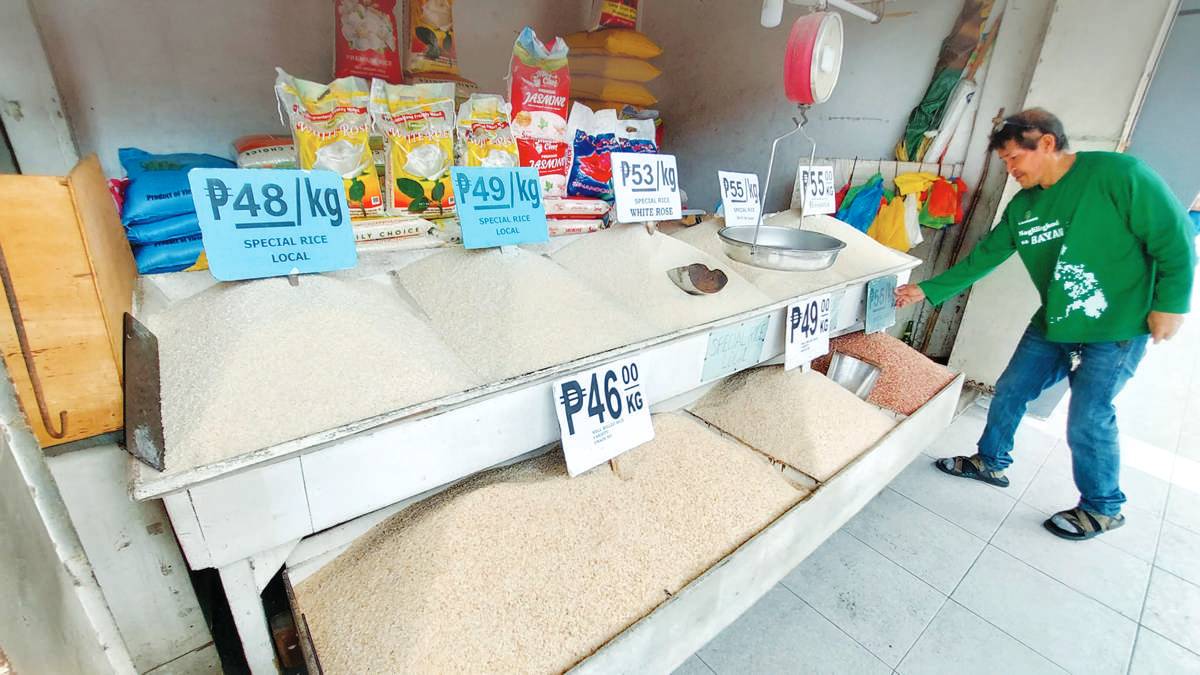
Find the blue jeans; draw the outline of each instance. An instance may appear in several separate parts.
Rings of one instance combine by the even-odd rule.
[[[1065,377],[1069,378],[1071,393],[1068,415],[1067,441],[1071,451],[1074,481],[1081,494],[1079,505],[1089,511],[1108,516],[1117,515],[1126,499],[1119,487],[1119,442],[1114,398],[1134,373],[1146,350],[1149,335],[1118,342],[1088,343],[1057,343],[1049,341],[1032,325],[1025,332],[1012,358],[996,385],[996,392],[989,409],[986,426],[978,444],[979,454],[989,470],[1002,470],[1011,465],[1014,435],[1030,401]],[[1078,355],[1078,365],[1072,369],[1072,355]]]

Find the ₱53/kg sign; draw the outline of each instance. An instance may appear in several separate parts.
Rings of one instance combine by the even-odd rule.
[[[451,172],[464,246],[468,249],[545,242],[549,237],[545,209],[537,170],[531,167],[456,167]]]
[[[210,270],[215,278],[226,281],[329,271],[351,268],[358,262],[342,178],[332,171],[196,168],[187,173]]]
[[[610,154],[617,221],[623,223],[675,220],[682,218],[682,209],[676,158],[672,155],[615,152]]]
[[[569,475],[576,476],[626,451],[653,439],[654,433],[640,365],[635,358],[609,364],[554,382],[552,388],[556,412],[560,426],[563,448]]]

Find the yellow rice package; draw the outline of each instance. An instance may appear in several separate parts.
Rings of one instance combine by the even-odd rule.
[[[450,175],[454,154],[454,85],[450,83],[394,85],[376,78],[371,87],[370,107],[375,126],[385,136],[387,207],[390,212],[416,214],[431,217],[453,214],[454,200]]]
[[[382,214],[384,207],[384,199],[368,139],[371,127],[368,109],[370,91],[365,79],[350,77],[337,79],[326,85],[295,78],[277,67],[276,94],[289,117],[299,168],[332,170],[342,176],[352,217]]]
[[[458,74],[453,21],[453,0],[407,0],[406,22],[408,35],[408,48],[405,53],[405,70],[410,73],[439,73]]]
[[[510,106],[501,96],[492,94],[474,94],[460,107],[457,122],[460,164],[473,167],[514,167],[519,165],[517,144],[510,127]]]

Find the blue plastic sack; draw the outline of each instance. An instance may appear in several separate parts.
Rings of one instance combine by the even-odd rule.
[[[884,190],[882,175],[877,173],[869,179],[863,188],[859,190],[852,201],[845,202],[836,214],[836,218],[848,224],[865,233],[873,222],[879,211]]]
[[[173,272],[185,270],[195,265],[203,250],[202,236],[194,236],[132,247],[139,274],[151,274]]]
[[[192,211],[185,214],[128,226],[126,232],[127,238],[131,244],[147,244],[167,241],[200,234],[200,229],[196,212]]]
[[[191,168],[235,168],[234,162],[212,155],[191,153],[153,154],[135,148],[120,148],[119,153],[120,161],[130,181],[125,193],[122,221],[127,226],[184,214],[194,210],[187,174]]]

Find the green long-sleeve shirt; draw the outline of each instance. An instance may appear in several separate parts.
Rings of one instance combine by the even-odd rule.
[[[1016,252],[1020,257],[1038,291],[1042,304],[1031,320],[1053,342],[1097,342],[1126,340],[1148,332],[1146,317],[1150,311],[1181,313],[1188,312],[1195,265],[1195,250],[1187,217],[1163,180],[1138,159],[1118,153],[1081,151],[1067,173],[1051,187],[1025,189],[1012,198],[998,225],[980,241],[968,257],[941,274],[918,284],[936,306],[970,286]]]

